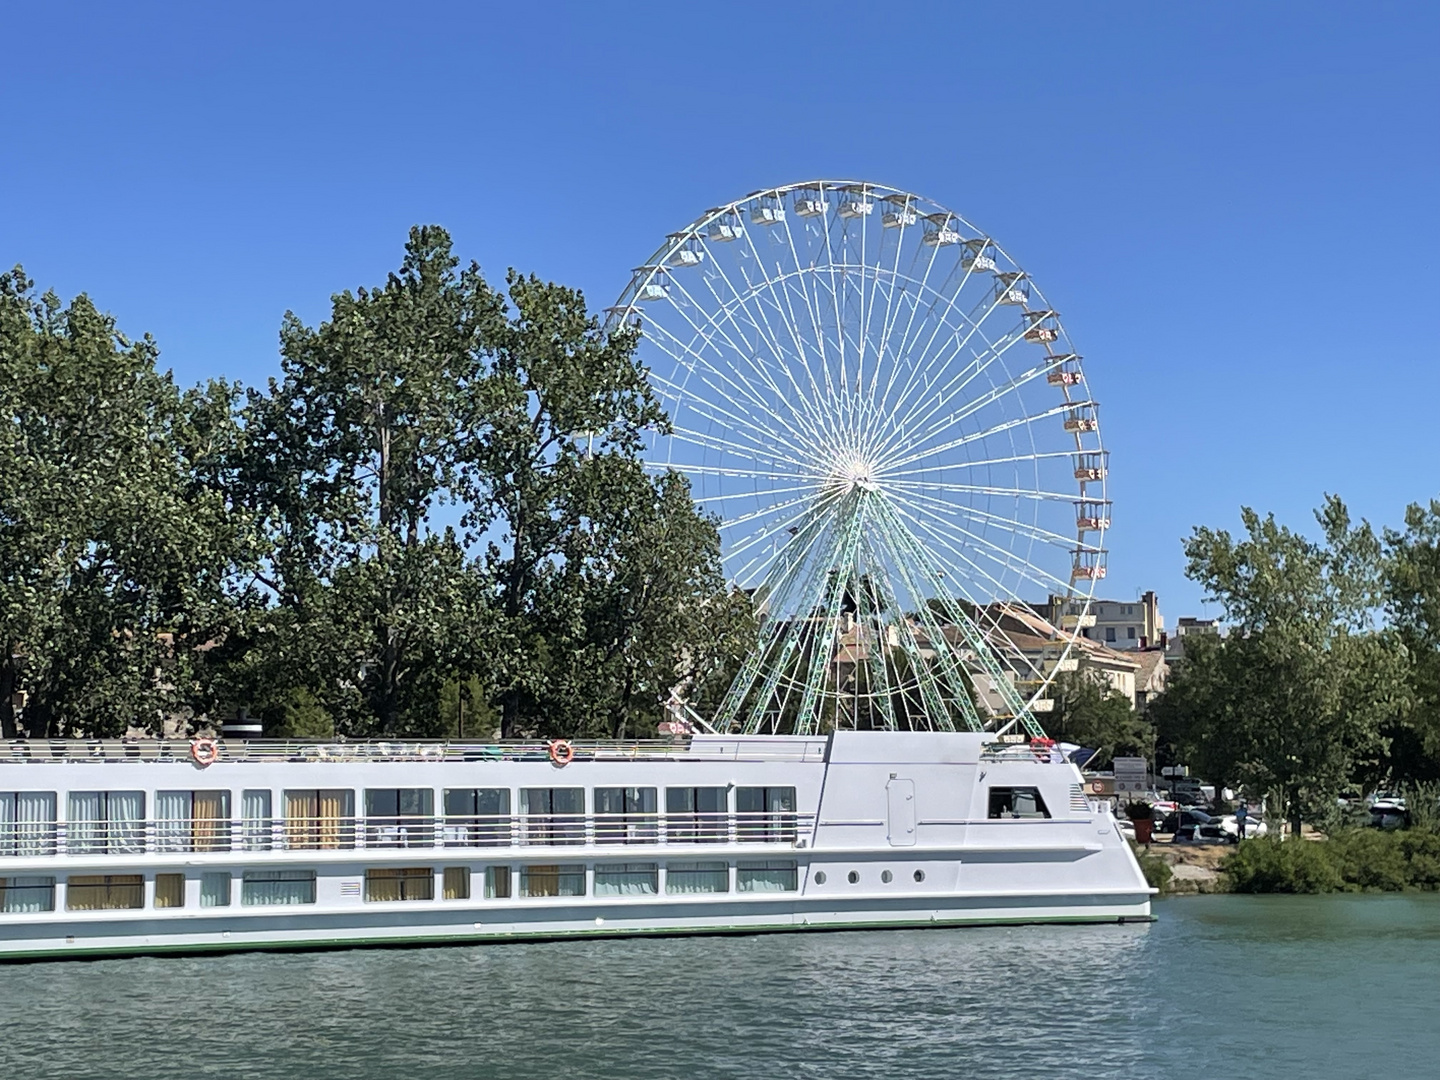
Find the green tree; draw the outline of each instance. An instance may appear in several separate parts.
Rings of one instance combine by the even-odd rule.
[[[149,336],[132,342],[82,294],[66,308],[52,292],[38,297],[19,267],[0,276],[0,406],[7,421],[0,429],[0,728],[8,738],[22,727],[33,735],[117,735],[133,724],[156,731],[169,718],[197,714],[209,704],[203,670],[206,652],[227,634],[245,590],[235,588],[234,576],[253,556],[247,518],[227,503],[225,462],[239,437],[232,417],[237,388],[221,383],[182,393],[168,374],[156,371],[157,347]]]
[[[1046,730],[1059,741],[1075,743],[1098,751],[1094,764],[1098,766],[1118,755],[1153,757],[1155,742],[1154,730],[1144,717],[1137,714],[1126,696],[1112,687],[1097,671],[1083,669],[1060,674],[1050,687],[1050,696],[1055,702],[1054,710],[1044,719]]]
[[[329,320],[312,329],[288,312],[281,330],[282,379],[249,396],[241,474],[246,501],[264,521],[270,547],[258,576],[272,602],[229,647],[231,694],[275,719],[300,689],[348,733],[431,733],[439,729],[438,700],[446,679],[471,658],[483,587],[455,525],[436,521],[444,506],[472,503],[481,487],[473,449],[486,432],[488,409],[487,351],[504,328],[503,303],[473,264],[461,272],[444,229],[412,228],[401,268],[379,288],[335,295]]]
[[[1157,705],[1156,719],[1177,748],[1214,779],[1273,794],[1298,834],[1302,813],[1332,800],[1357,771],[1384,751],[1382,726],[1404,701],[1404,650],[1392,636],[1378,630],[1375,618],[1382,591],[1381,545],[1366,522],[1354,527],[1342,502],[1331,496],[1316,514],[1325,539],[1316,543],[1247,508],[1241,510],[1247,536],[1236,540],[1227,531],[1197,528],[1186,544],[1189,576],[1204,585],[1209,599],[1220,604],[1231,631],[1226,637],[1194,646]]]
[[[1432,500],[1427,505],[1413,504],[1406,509],[1404,530],[1387,530],[1383,538],[1386,553],[1385,608],[1389,623],[1406,650],[1411,710],[1394,718],[1386,728],[1389,748],[1382,765],[1385,779],[1420,781],[1440,780],[1440,501]]]

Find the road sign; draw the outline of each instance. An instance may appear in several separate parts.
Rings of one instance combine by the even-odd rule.
[[[1147,759],[1139,757],[1115,757],[1113,763],[1113,770],[1115,778],[1115,791],[1117,795],[1144,795],[1148,789],[1148,774]]]

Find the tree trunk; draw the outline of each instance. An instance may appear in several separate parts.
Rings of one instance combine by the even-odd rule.
[[[1287,808],[1289,816],[1291,836],[1298,839],[1302,833],[1302,821],[1299,795],[1297,787],[1291,787],[1287,793]]]
[[[7,643],[4,656],[0,658],[0,737],[9,740],[17,737],[17,732],[13,699],[18,683],[14,660],[14,648]]]

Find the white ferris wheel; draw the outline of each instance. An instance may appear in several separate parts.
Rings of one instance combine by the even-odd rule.
[[[1024,271],[983,231],[948,209],[910,193],[873,183],[821,180],[764,190],[707,212],[669,237],[634,275],[609,317],[641,326],[640,355],[673,426],[648,449],[648,463],[688,474],[698,503],[718,518],[727,575],[755,600],[759,631],[753,647],[711,722],[719,730],[806,733],[838,728],[1043,731],[1036,718],[1053,705],[1045,690],[1057,672],[1074,668],[1073,645],[1105,567],[1107,457],[1080,361],[1056,313]]]

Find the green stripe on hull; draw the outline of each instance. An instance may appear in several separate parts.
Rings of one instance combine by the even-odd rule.
[[[1117,924],[1155,922],[1156,916],[1149,914],[1110,916],[1037,916],[806,924],[768,924],[688,928],[618,929],[601,928],[527,933],[480,933],[399,937],[371,937],[143,946],[75,947],[0,954],[0,963],[38,962],[62,959],[98,959],[110,957],[171,955],[180,956],[268,951],[304,952],[359,948],[404,948],[537,942],[607,937],[666,937],[740,935],[770,933],[1035,925],[1042,924]]]

